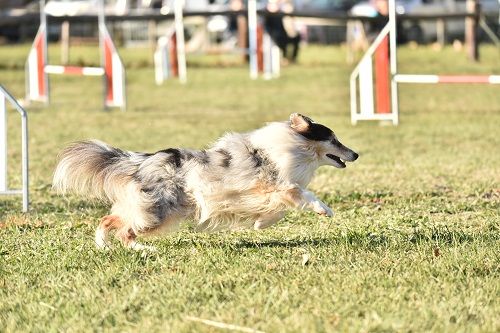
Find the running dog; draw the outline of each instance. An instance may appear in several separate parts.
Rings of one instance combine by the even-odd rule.
[[[263,229],[272,225],[282,218],[286,209],[293,208],[307,209],[326,216],[333,216],[333,211],[306,188],[318,167],[324,165],[346,168],[345,161],[355,161],[358,157],[357,153],[343,145],[329,128],[295,112],[287,122],[275,122],[248,133],[230,133],[223,136],[206,150],[195,150],[170,148],[153,153],[143,153],[124,151],[96,140],[75,142],[62,151],[53,179],[53,188],[62,194],[71,192],[112,203],[111,213],[103,218],[96,231],[95,242],[99,248],[110,247],[109,235],[113,231],[124,246],[139,250],[148,248],[136,241],[137,236],[145,236],[173,230],[184,220],[196,220],[198,230],[240,229],[245,228]]]

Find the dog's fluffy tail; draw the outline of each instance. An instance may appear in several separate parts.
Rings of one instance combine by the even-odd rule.
[[[116,193],[130,182],[131,178],[144,158],[140,158],[139,154],[123,151],[96,140],[74,142],[63,150],[60,155],[60,159],[55,171],[53,179],[53,188],[59,193],[64,194],[69,192],[94,198],[113,201],[116,197]]]

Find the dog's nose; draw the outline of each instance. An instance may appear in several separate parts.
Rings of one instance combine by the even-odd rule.
[[[360,155],[354,152],[353,155],[353,161],[355,161],[359,156]]]

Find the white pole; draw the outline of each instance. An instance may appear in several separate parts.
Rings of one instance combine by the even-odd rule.
[[[29,208],[29,170],[28,147],[28,121],[26,111],[21,114],[22,118],[22,188],[23,212],[28,212]]]
[[[157,49],[154,53],[155,74],[155,81],[157,85],[159,85],[163,83],[164,79],[164,60],[163,62],[164,56],[164,51],[159,42],[158,43]]]
[[[272,44],[271,48],[272,60],[272,67],[273,77],[276,78],[280,76],[280,62],[281,52],[278,46],[274,44],[271,39],[271,44]]]
[[[257,9],[256,0],[248,0],[248,17],[249,49],[250,75],[250,79],[256,79],[258,76],[257,48]]]
[[[389,0],[389,35],[390,57],[391,86],[391,96],[393,120],[393,124],[397,125],[399,121],[398,89],[398,85],[395,79],[395,75],[397,74],[397,41],[396,37],[397,33],[396,26],[396,9],[395,0]]]
[[[271,39],[269,35],[270,34],[264,33],[263,35],[262,50],[263,48],[264,74],[264,79],[268,80],[272,78],[272,52]]]
[[[61,48],[61,61],[63,65],[68,65],[69,59],[69,54],[70,32],[70,26],[69,21],[65,20],[61,25],[61,42],[60,40]]]
[[[184,0],[175,0],[175,13],[174,11],[175,19],[176,42],[177,48],[178,72],[179,78],[180,83],[186,83],[187,79],[186,68],[186,63],[185,46],[184,35],[183,12]]]
[[[45,9],[45,0],[41,0],[40,3],[40,15],[41,25],[43,28],[44,33],[43,52],[44,61],[43,66],[45,68],[49,61],[48,58],[48,32],[46,16]],[[50,102],[50,84],[48,75],[44,72],[44,76],[46,100],[45,101],[45,102],[47,106]]]
[[[5,96],[0,89],[0,192],[6,192],[8,188],[7,183],[7,126],[6,103]]]
[[[105,33],[106,29],[105,24],[105,16],[103,0],[98,0],[98,37],[99,41],[100,59],[100,67],[106,71],[105,64],[106,55],[105,52]],[[104,109],[107,110],[107,104],[108,86],[107,82],[108,78],[106,73],[102,76],[103,88],[104,86],[103,93],[103,101]]]
[[[359,86],[360,108],[360,113],[364,116],[372,117],[375,112],[374,105],[373,77],[372,60],[373,59],[364,57],[360,63],[359,80]]]
[[[99,0],[98,5],[98,22],[99,38],[99,42],[101,49],[101,67],[104,67],[103,57],[104,57],[103,49],[102,44],[104,43],[103,36],[102,32],[107,29],[105,29],[105,14],[103,0]]]

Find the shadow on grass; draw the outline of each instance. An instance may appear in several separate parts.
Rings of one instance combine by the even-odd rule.
[[[289,239],[276,239],[258,240],[240,239],[221,243],[220,239],[214,238],[207,240],[193,238],[189,239],[178,239],[173,245],[177,247],[190,247],[194,246],[209,247],[226,247],[234,249],[296,248],[299,247],[325,247],[342,245],[347,247],[368,249],[398,247],[407,245],[412,247],[416,245],[425,244],[436,245],[436,244],[453,246],[462,244],[478,242],[498,242],[498,237],[494,233],[480,232],[471,234],[459,230],[439,229],[428,229],[424,230],[412,230],[404,231],[382,230],[378,233],[352,231],[315,237],[305,238],[300,237]]]
[[[262,248],[291,248],[307,246],[326,246],[330,245],[334,243],[331,238],[319,237],[320,238],[303,239],[281,240],[250,241],[246,240],[239,241],[234,245],[238,248],[246,248],[248,249],[253,248],[257,249]]]

